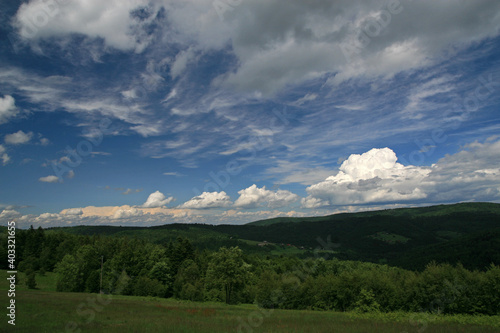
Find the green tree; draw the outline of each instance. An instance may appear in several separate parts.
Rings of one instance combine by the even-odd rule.
[[[180,267],[174,283],[173,288],[174,297],[195,301],[203,299],[203,290],[201,278],[201,273],[197,263],[190,259],[185,261]]]
[[[78,249],[75,256],[76,262],[78,269],[78,273],[79,277],[77,291],[85,291],[87,281],[92,273],[100,268],[101,258],[94,246],[88,245],[84,245]]]
[[[151,279],[146,276],[141,276],[136,279],[133,288],[133,295],[140,296],[147,296],[164,297],[165,289],[161,282],[155,279]]]
[[[31,270],[27,270],[29,271],[26,271],[26,286],[30,289],[36,289],[37,285],[36,280],[35,271]]]
[[[85,282],[85,292],[92,293],[99,293],[100,291],[100,270],[95,270],[91,272],[90,273]]]
[[[248,266],[244,261],[241,249],[237,247],[225,248],[227,247],[221,247],[218,252],[214,253],[208,267],[206,277],[206,281],[209,281],[215,287],[223,288],[225,303],[230,304],[232,299],[233,293],[244,285],[248,271]]]
[[[261,307],[266,308],[279,308],[283,301],[287,299],[282,295],[281,284],[281,278],[278,274],[273,271],[265,270],[260,276],[259,281],[257,284],[256,299],[257,304]]]
[[[170,297],[172,294],[173,283],[171,273],[171,267],[168,263],[164,261],[160,261],[153,266],[148,275],[151,279],[155,279],[163,284],[165,294],[161,296]]]
[[[354,305],[354,307],[355,311],[360,312],[377,312],[380,310],[380,306],[377,302],[375,298],[375,296],[372,290],[361,289],[360,293],[357,300]]]
[[[497,296],[500,295],[500,266],[491,265],[485,275],[483,286],[484,294],[484,302],[486,305],[486,310],[487,314],[494,315],[500,314],[500,297]]]
[[[191,259],[191,260],[195,259],[194,249],[188,239],[185,239],[181,237],[178,237],[174,245],[169,245],[168,248],[170,260],[172,267],[172,272],[174,275],[177,274],[178,270],[184,261]]]
[[[74,256],[68,254],[63,257],[62,261],[57,264],[55,270],[57,274],[57,280],[56,287],[57,291],[77,291],[80,279],[80,275],[78,267],[77,262]]]

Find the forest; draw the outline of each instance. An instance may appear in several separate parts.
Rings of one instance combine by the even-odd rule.
[[[189,239],[180,236],[173,240],[156,242],[127,236],[117,237],[106,235],[77,235],[58,229],[52,230],[36,229],[32,227],[27,230],[17,230],[16,238],[18,270],[26,273],[26,284],[31,288],[36,288],[36,273],[57,272],[57,291],[103,293],[171,298],[196,301],[217,301],[232,304],[251,303],[266,308],[377,312],[401,311],[452,314],[473,314],[496,315],[500,310],[500,265],[493,263],[483,269],[467,269],[462,264],[428,262],[422,270],[410,270],[385,264],[337,259],[333,253],[314,250],[311,257],[303,258],[245,251],[237,246],[222,246],[215,250],[195,247]],[[6,237],[1,237],[0,258],[6,258]],[[7,269],[7,262],[1,261],[1,269]]]

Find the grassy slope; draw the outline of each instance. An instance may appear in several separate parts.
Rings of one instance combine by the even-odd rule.
[[[263,310],[251,305],[230,306],[219,303],[200,303],[144,297],[116,296],[79,293],[59,293],[45,290],[55,288],[55,275],[47,272],[40,290],[28,290],[20,284],[17,288],[16,299],[17,309],[16,332],[75,332],[79,329],[84,332],[236,332],[241,325],[241,332],[380,332],[394,333],[423,331],[431,333],[444,332],[500,332],[500,317],[440,316],[425,314],[392,313],[388,314],[364,314],[312,311],[280,310]],[[4,296],[7,290],[6,271],[1,271],[0,291]],[[0,324],[0,331],[15,331],[4,320]]]

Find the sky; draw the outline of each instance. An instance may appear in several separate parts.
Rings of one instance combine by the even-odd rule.
[[[496,0],[459,1],[401,0],[366,1],[298,0],[33,0],[3,2],[0,22],[0,223],[16,220],[19,228],[89,225],[149,226],[170,223],[240,224],[278,216],[313,216],[337,213],[464,202],[500,202],[500,3]]]

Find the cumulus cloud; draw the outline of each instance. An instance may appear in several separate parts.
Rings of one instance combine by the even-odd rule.
[[[60,181],[58,177],[53,175],[49,175],[49,176],[39,178],[39,181],[42,182],[52,183],[56,183]]]
[[[0,124],[3,124],[8,122],[11,118],[15,117],[18,113],[19,112],[15,104],[15,100],[12,96],[8,95],[3,96],[5,97],[0,97]]]
[[[204,192],[200,195],[193,198],[183,204],[179,206],[179,208],[196,209],[201,209],[216,208],[227,207],[231,205],[232,203],[229,196],[223,191],[219,192]]]
[[[33,133],[31,132],[26,133],[21,130],[18,131],[18,132],[6,135],[4,139],[5,143],[10,144],[16,145],[21,144],[25,144],[29,142],[33,136]]]
[[[283,207],[288,205],[298,200],[299,196],[289,191],[285,190],[281,190],[273,191],[267,190],[265,186],[259,188],[254,184],[249,187],[238,192],[239,198],[235,202],[233,206],[243,208],[253,208],[264,205],[273,208]]]
[[[436,203],[460,201],[464,199],[479,201],[492,201],[500,199],[500,147],[500,142],[491,140],[483,143],[477,142],[465,146],[463,150],[455,154],[446,156],[431,166],[404,166],[397,162],[396,154],[389,148],[373,149],[361,155],[353,154],[347,160],[343,162],[337,174],[307,188],[308,196],[302,199],[302,206],[306,208],[318,208],[324,206],[360,205],[378,203],[398,203],[411,201],[415,202]]]
[[[310,196],[302,200],[303,207],[314,208],[325,205],[343,205],[415,200],[422,199],[428,196],[422,188],[422,183],[431,171],[429,167],[422,167],[404,166],[397,162],[396,154],[390,148],[377,149],[375,148],[363,154],[352,154],[347,160],[343,162],[337,175],[328,177],[322,182],[312,185],[306,189]]]
[[[174,197],[169,197],[167,198],[164,194],[159,191],[158,191],[151,193],[146,201],[141,207],[146,208],[151,208],[162,207],[175,200]]]

